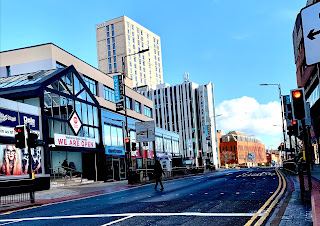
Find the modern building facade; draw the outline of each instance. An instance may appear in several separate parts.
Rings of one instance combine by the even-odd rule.
[[[220,148],[220,162],[221,166],[232,165],[237,165],[256,166],[260,163],[261,164],[266,164],[267,162],[265,146],[266,145],[262,144],[260,139],[248,136],[244,132],[233,131],[221,137],[220,145],[219,150]]]
[[[0,79],[4,82],[0,90],[5,91],[5,81],[17,79],[21,77],[35,76],[41,80],[41,74],[46,73],[55,78],[55,82],[51,79],[50,87],[42,85],[43,89],[34,96],[18,96],[1,94],[7,98],[13,99],[42,108],[44,117],[43,121],[44,135],[51,141],[46,162],[46,173],[50,174],[52,169],[59,169],[64,159],[74,162],[78,170],[84,170],[86,166],[82,164],[84,159],[90,162],[91,173],[88,179],[118,179],[125,178],[126,169],[124,147],[124,128],[125,116],[124,111],[116,112],[113,80],[110,75],[102,72],[55,45],[49,43],[41,45],[7,51],[0,52]],[[133,90],[131,80],[126,78],[125,84],[127,109],[128,126],[133,142],[135,135],[135,122],[152,121],[153,102],[147,98]],[[84,137],[95,140],[95,152],[90,149],[81,149],[78,155],[72,147],[57,145],[54,139],[56,134],[63,134],[58,139],[68,136]],[[67,126],[72,112],[76,112],[83,125],[81,130],[76,136]],[[140,148],[147,152],[152,152],[154,147],[150,144]],[[168,132],[164,133],[174,140],[178,141],[176,133]],[[50,104],[45,102],[40,98],[51,99]],[[24,95],[32,95],[26,87]],[[174,151],[175,155],[180,155],[176,147]],[[80,90],[74,91],[76,83]],[[88,112],[84,116],[79,112]],[[78,91],[81,90],[85,91],[85,95]],[[63,87],[70,86],[68,91]],[[151,158],[155,157],[151,155],[144,155]],[[50,111],[46,106],[52,106]],[[91,153],[101,153],[96,156]],[[51,112],[51,117],[46,114]],[[132,152],[133,158],[135,152]]]
[[[129,18],[125,16],[121,16],[121,17],[107,21],[103,23],[96,25],[96,33],[98,62],[98,68],[102,71],[106,73],[122,72],[122,58],[124,57],[125,66],[124,71],[126,76],[131,79],[134,87],[144,85],[148,85],[155,89],[157,84],[163,84],[163,70],[162,65],[161,42],[160,37],[144,27]],[[139,54],[134,56],[128,56],[145,49],[149,49],[149,51],[143,54]]]
[[[157,86],[157,89],[151,89],[147,86],[139,87],[137,89],[140,93],[152,100],[154,104],[153,112],[152,114],[157,126],[166,130],[178,133],[180,137],[180,150],[187,165],[193,165],[200,166],[212,164],[218,167],[219,159],[217,144],[214,98],[214,93],[213,84],[209,83],[205,85],[199,85],[187,80],[183,83],[178,85],[171,86],[168,84],[162,84]]]
[[[304,42],[303,38],[302,27],[301,15],[300,12],[297,16],[292,35],[293,39],[294,59],[296,66],[296,72],[297,88],[304,88],[306,101],[310,103],[310,110],[312,122],[311,129],[311,136],[313,144],[319,146],[320,128],[320,68],[320,64],[318,63],[311,66],[306,66],[306,60]],[[319,2],[319,0],[307,0],[306,7],[314,3]],[[319,155],[319,152],[315,155]]]

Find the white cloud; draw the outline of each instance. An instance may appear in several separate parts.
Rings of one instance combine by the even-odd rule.
[[[271,102],[267,104],[260,104],[253,98],[245,96],[240,98],[224,101],[216,107],[216,114],[222,114],[222,116],[216,118],[217,128],[226,131],[224,132],[233,131],[240,131],[244,132],[248,135],[253,135],[256,137],[275,136],[279,136],[282,131],[281,111],[281,107],[279,102]],[[280,126],[273,126],[278,125]]]

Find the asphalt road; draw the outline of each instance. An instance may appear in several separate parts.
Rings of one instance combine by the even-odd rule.
[[[244,225],[255,215],[257,221],[265,211],[262,207],[268,200],[272,196],[276,197],[279,192],[280,177],[277,173],[274,168],[251,168],[238,170],[234,169],[164,182],[165,191],[153,190],[154,185],[147,185],[109,194],[98,195],[94,197],[80,199],[56,204],[52,204],[14,212],[0,216],[0,224],[3,225],[79,225],[199,225]]]

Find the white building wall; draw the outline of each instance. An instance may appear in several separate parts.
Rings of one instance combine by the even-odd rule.
[[[194,159],[192,160],[198,167],[199,163],[196,159],[199,155],[199,150],[201,150],[203,161],[207,156],[207,151],[210,151],[210,161],[218,168],[218,152],[216,140],[216,135],[214,104],[213,84],[211,83],[200,86],[194,83],[185,82],[185,83],[173,86],[170,93],[170,87],[166,86],[160,87],[160,85],[156,91],[157,95],[154,95],[154,90],[150,90],[148,95],[152,96],[153,103],[157,98],[157,107],[154,111],[158,111],[158,115],[157,119],[154,113],[154,117],[160,127],[164,129],[176,132],[178,131],[180,139],[179,141],[180,148],[180,152],[184,158]],[[206,136],[206,125],[210,124],[211,126],[210,136],[211,140],[207,141]],[[165,99],[165,90],[167,90],[167,96],[168,100]],[[189,141],[191,141],[192,147],[190,150],[189,146]],[[212,146],[208,149],[208,142],[210,142]],[[210,110],[206,116],[206,109]],[[158,98],[158,90],[160,93],[160,98]],[[200,130],[200,138],[198,135],[198,130]],[[169,119],[165,116],[168,112]],[[161,104],[161,110],[159,111],[159,107]],[[207,96],[205,96],[205,91],[207,92]],[[170,108],[173,103],[173,109]],[[203,109],[201,114],[201,105]],[[162,121],[160,126],[160,117]],[[177,91],[173,91],[175,87]]]

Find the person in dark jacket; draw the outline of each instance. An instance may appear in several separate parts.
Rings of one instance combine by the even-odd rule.
[[[162,174],[164,174],[164,172],[159,161],[157,160],[155,161],[154,170],[154,174],[156,182],[154,189],[157,190],[158,183],[160,183],[161,189],[159,190],[164,190],[164,189],[161,179]]]

